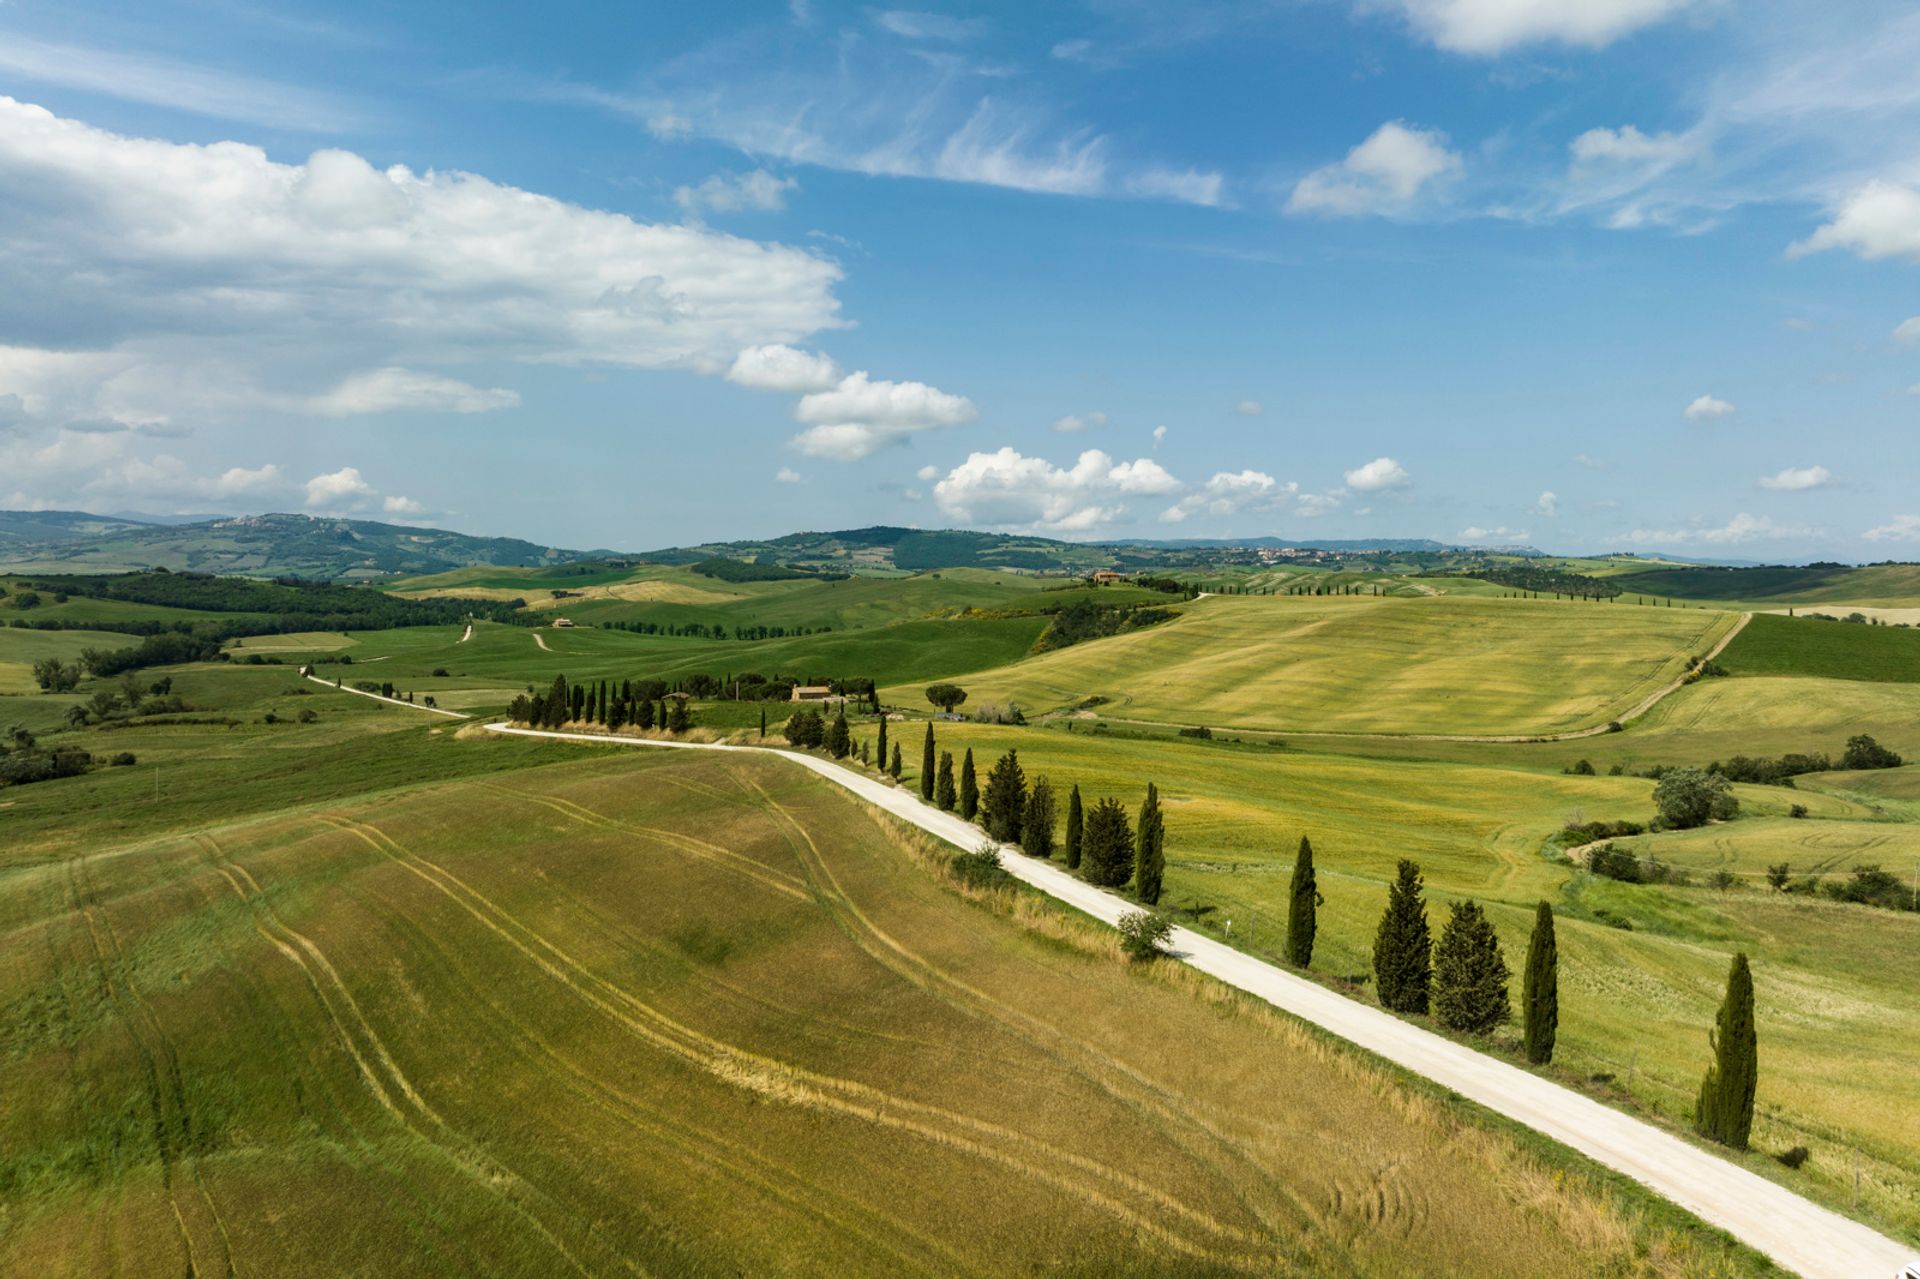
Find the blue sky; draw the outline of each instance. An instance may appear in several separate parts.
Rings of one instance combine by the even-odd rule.
[[[827,2],[684,5],[305,6],[244,0],[144,5],[6,0],[0,18],[0,505],[167,512],[308,510],[619,549],[877,522],[1031,530],[1063,536],[1414,536],[1564,550],[1664,550],[1716,558],[1913,558],[1920,535],[1920,17],[1909,5],[1711,0],[1213,0],[900,8]]]

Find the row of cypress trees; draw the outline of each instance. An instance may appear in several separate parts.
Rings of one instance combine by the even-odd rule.
[[[557,728],[567,723],[596,723],[614,730],[629,726],[647,729],[658,727],[676,733],[685,732],[694,725],[687,698],[663,695],[656,704],[630,681],[570,684],[563,674],[557,675],[545,693],[517,696],[509,706],[509,718],[537,727]]]

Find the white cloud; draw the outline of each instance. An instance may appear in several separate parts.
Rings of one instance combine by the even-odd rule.
[[[923,482],[931,482],[939,476],[940,472],[938,467],[932,464],[925,464],[916,471],[916,478]]]
[[[345,505],[357,505],[374,495],[375,491],[363,478],[359,470],[353,467],[345,467],[338,471],[315,476],[305,483],[306,503],[309,507],[329,508]]]
[[[1736,405],[1708,394],[1702,394],[1689,403],[1683,414],[1689,420],[1698,422],[1718,419],[1736,413]]]
[[[673,192],[676,203],[692,216],[707,212],[729,213],[742,211],[775,212],[785,208],[787,192],[798,189],[798,182],[791,178],[780,178],[764,170],[755,170],[746,174],[726,173],[714,175],[696,186],[680,186]]]
[[[1242,416],[1259,416],[1265,409],[1261,402],[1250,399],[1246,399],[1239,402],[1235,409],[1236,413]]]
[[[1124,186],[1129,194],[1148,198],[1163,199],[1205,207],[1221,207],[1224,203],[1224,178],[1219,172],[1185,169],[1150,168],[1131,175],[1125,179]]]
[[[796,484],[802,482],[802,475],[790,467],[782,466],[776,473],[775,477],[776,481],[785,484]]]
[[[1464,170],[1459,155],[1448,149],[1446,136],[1438,131],[1415,129],[1395,120],[1382,125],[1374,134],[1353,149],[1343,161],[1313,171],[1296,185],[1286,206],[1288,212],[1333,216],[1388,215],[1408,210],[1423,190],[1458,176]]]
[[[1896,327],[1891,335],[1894,341],[1905,344],[1920,345],[1920,316],[1915,316],[1904,321]]]
[[[974,452],[934,486],[934,498],[944,515],[969,525],[1041,529],[1053,532],[1079,532],[1101,527],[1125,513],[1124,498],[1129,495],[1166,493],[1178,488],[1178,481],[1149,458],[1119,464],[1098,448],[1084,451],[1071,468],[1056,467],[1044,459],[1024,456],[1009,446],[992,453]]]
[[[328,417],[356,416],[396,411],[422,411],[470,414],[520,406],[521,396],[507,388],[482,389],[456,379],[399,367],[387,367],[350,375],[332,390],[298,405],[301,410]]]
[[[1558,496],[1553,492],[1549,490],[1542,492],[1537,500],[1535,509],[1541,514],[1550,517],[1558,517]]]
[[[1766,517],[1755,517],[1746,513],[1738,513],[1724,526],[1707,528],[1657,529],[1636,529],[1624,535],[1624,540],[1636,544],[1682,544],[1692,542],[1711,544],[1737,544],[1760,539],[1800,537],[1810,535],[1811,529],[1783,526]]]
[[[1164,443],[1169,429],[1164,425],[1158,425],[1153,428],[1152,434],[1153,446],[1156,450]]]
[[[1337,493],[1301,494],[1295,504],[1295,514],[1308,519],[1332,513],[1339,508],[1343,500],[1343,494]],[[1370,512],[1364,508],[1354,513],[1363,515]]]
[[[1809,238],[1790,247],[1790,257],[1837,248],[1848,249],[1868,261],[1897,256],[1920,262],[1920,190],[1893,182],[1876,179],[1854,190],[1842,200],[1831,221],[1817,229]]]
[[[421,514],[424,510],[423,505],[416,500],[394,494],[383,499],[382,508],[385,513],[393,515],[412,516]]]
[[[962,19],[934,13],[900,10],[889,10],[874,14],[875,23],[892,33],[912,40],[936,40],[954,42],[969,40],[982,32],[986,28],[982,19]]]
[[[371,404],[425,395],[436,407],[499,408],[511,392],[413,380],[407,387],[392,370],[486,360],[722,371],[745,346],[790,342],[841,323],[832,292],[840,267],[799,249],[753,242],[693,226],[642,224],[461,173],[376,169],[351,152],[322,149],[298,166],[273,162],[260,148],[229,142],[200,146],[121,137],[0,96],[0,190],[36,192],[35,199],[9,201],[0,253],[0,319],[59,319],[64,349],[0,348],[0,394],[19,395],[32,413],[53,420],[108,416],[139,425],[223,416],[248,423],[263,409],[297,412],[322,386],[321,405],[347,412],[355,395],[372,389]]]
[[[1815,465],[1811,467],[1783,469],[1775,475],[1763,477],[1757,481],[1761,488],[1776,491],[1802,491],[1822,487],[1828,484],[1832,478],[1831,473],[1822,466]]]
[[[926,430],[961,425],[975,420],[978,411],[970,399],[942,391],[921,382],[896,382],[871,379],[865,370],[846,375],[834,388],[805,395],[794,410],[797,420],[813,424],[792,439],[792,444],[805,454],[853,462]]]
[[[1366,7],[1384,7],[1401,13],[1415,32],[1441,48],[1465,54],[1497,55],[1522,45],[1551,42],[1584,47],[1601,47],[1625,35],[1677,13],[1689,6],[1689,0],[1370,0]]]
[[[240,496],[283,489],[290,485],[277,464],[266,464],[256,468],[232,467],[223,472],[208,489],[211,496]]]
[[[1862,535],[1865,540],[1878,542],[1883,541],[1920,541],[1920,515],[1907,514],[1894,516],[1889,523],[1866,530]]]
[[[1269,474],[1247,468],[1237,473],[1217,472],[1199,489],[1163,511],[1160,517],[1162,522],[1179,523],[1196,514],[1203,513],[1218,516],[1228,516],[1249,510],[1276,509],[1297,495],[1300,487],[1292,482],[1282,484]]]
[[[1596,127],[1578,136],[1569,146],[1576,162],[1587,163],[1617,162],[1640,163],[1677,161],[1693,155],[1697,144],[1683,135],[1665,132],[1649,135],[1630,124],[1617,129]]]
[[[1066,415],[1053,422],[1053,429],[1058,432],[1067,433],[1081,432],[1091,427],[1102,427],[1108,424],[1108,416],[1103,412],[1093,411],[1078,415]]]
[[[1608,470],[1608,464],[1602,460],[1584,453],[1577,453],[1570,459],[1576,464],[1586,469],[1593,470]]]
[[[1571,161],[1556,212],[1565,213],[1590,208],[1605,210],[1604,224],[1615,229],[1633,229],[1649,225],[1672,225],[1690,219],[1689,226],[1700,222],[1697,193],[1662,180],[1710,157],[1706,129],[1646,134],[1631,124],[1618,128],[1593,128],[1577,136],[1570,145]]]
[[[1465,543],[1476,545],[1509,545],[1523,542],[1530,536],[1526,530],[1517,530],[1504,527],[1486,528],[1474,526],[1462,530],[1458,535],[1459,540]]]
[[[838,385],[842,375],[836,363],[825,354],[805,351],[781,344],[748,347],[737,355],[726,375],[728,380],[749,388],[800,394],[827,391]]]
[[[1367,492],[1387,490],[1403,487],[1411,482],[1411,477],[1402,465],[1390,457],[1380,457],[1358,468],[1345,472],[1344,477],[1347,487],[1358,492]]]

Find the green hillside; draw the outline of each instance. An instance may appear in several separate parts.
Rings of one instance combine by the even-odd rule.
[[[1720,661],[1731,673],[1745,675],[1801,675],[1837,679],[1920,683],[1920,631],[1910,627],[1881,626],[1816,618],[1794,618],[1770,614],[1757,614],[1725,651]]]

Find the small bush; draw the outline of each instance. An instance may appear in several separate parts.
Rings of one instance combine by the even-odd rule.
[[[1180,736],[1207,740],[1211,740],[1213,735],[1208,727],[1204,726],[1182,728],[1178,731]]]
[[[1166,917],[1155,912],[1131,911],[1121,917],[1117,925],[1123,950],[1133,962],[1143,962],[1157,957],[1163,953],[1163,945],[1171,934],[1172,924]]]
[[[445,667],[435,667],[431,673],[432,677],[440,678],[444,678],[448,677],[449,673]]]
[[[958,853],[950,859],[949,868],[955,878],[964,885],[975,888],[993,888],[1007,886],[1014,882],[1012,876],[1001,866],[999,849],[988,843],[973,851]]]
[[[298,715],[298,722],[302,724],[310,724],[315,723],[318,717],[316,712],[312,708],[301,709]]]
[[[109,761],[111,766],[132,766],[138,762],[134,753],[122,751],[113,755]]]
[[[1809,813],[1807,806],[1803,804],[1796,803],[1790,806],[1789,815],[1790,818],[1799,819],[1807,818]]]
[[[1567,775],[1594,776],[1596,770],[1589,760],[1581,759],[1563,770]]]
[[[1805,1164],[1811,1155],[1808,1148],[1802,1145],[1797,1145],[1776,1155],[1776,1160],[1787,1168],[1797,1170]]]

